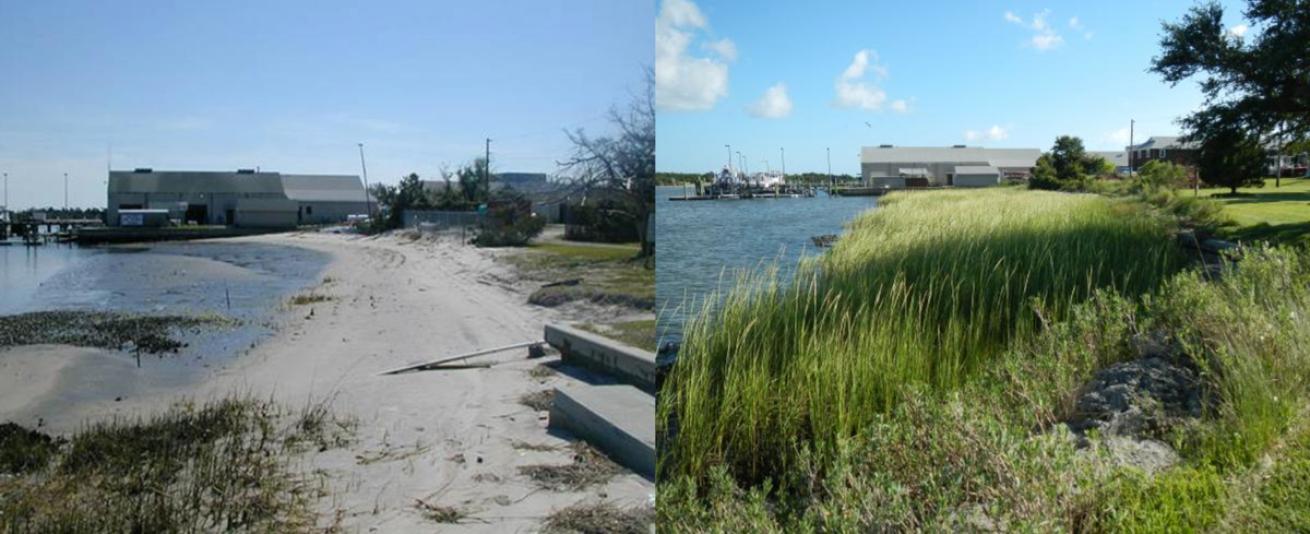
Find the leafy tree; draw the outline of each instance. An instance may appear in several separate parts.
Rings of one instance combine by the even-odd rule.
[[[1029,182],[1029,189],[1054,190],[1058,190],[1062,188],[1063,182],[1059,177],[1050,154],[1043,154],[1038,159],[1032,176]]]
[[[1056,140],[1050,152],[1051,163],[1055,169],[1056,175],[1060,180],[1079,180],[1088,173],[1087,156],[1082,140],[1073,136],[1060,136]]]
[[[610,121],[617,131],[613,134],[593,138],[580,129],[566,134],[574,146],[572,157],[560,164],[563,170],[572,175],[575,189],[620,200],[619,204],[633,219],[641,244],[639,257],[648,258],[654,254],[653,242],[649,234],[648,221],[654,210],[655,194],[655,120],[653,71],[648,70],[645,91],[630,102],[626,109],[613,108],[610,112]]]
[[[1201,145],[1198,157],[1198,167],[1200,179],[1210,185],[1230,188],[1230,194],[1236,194],[1239,187],[1263,185],[1263,176],[1266,170],[1266,152],[1256,137],[1234,127],[1230,127],[1216,132],[1209,132]]]
[[[1251,24],[1246,36],[1236,37],[1229,33],[1223,22],[1224,8],[1214,1],[1193,7],[1178,23],[1164,23],[1160,55],[1154,58],[1150,69],[1172,85],[1193,77],[1201,77],[1200,87],[1206,98],[1203,108],[1181,119],[1187,139],[1207,143],[1214,136],[1236,141],[1233,131],[1239,131],[1285,148],[1310,138],[1310,0],[1248,0],[1244,16]],[[1220,146],[1210,143],[1214,150],[1223,150]],[[1247,147],[1231,147],[1242,151]]]

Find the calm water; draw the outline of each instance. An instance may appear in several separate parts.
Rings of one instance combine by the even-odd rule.
[[[776,261],[783,276],[789,276],[802,256],[818,253],[809,238],[816,235],[840,233],[847,221],[876,204],[876,197],[828,197],[674,202],[669,197],[684,195],[684,189],[679,187],[659,187],[657,191],[657,266],[656,277],[660,335],[663,340],[679,338],[689,305],[720,287],[720,281],[726,286],[733,282],[734,273]]]
[[[83,248],[60,243],[29,247],[18,243],[0,247],[0,315],[49,310],[87,310],[189,315],[212,313],[240,320],[239,326],[179,335],[189,345],[174,355],[143,355],[138,369],[134,357],[126,352],[117,353],[109,361],[93,363],[86,369],[73,369],[74,376],[96,374],[86,387],[66,392],[59,401],[119,396],[141,388],[186,384],[214,365],[224,363],[272,332],[271,319],[278,306],[288,297],[316,281],[328,259],[326,255],[301,248],[248,243],[176,242],[123,246]]]

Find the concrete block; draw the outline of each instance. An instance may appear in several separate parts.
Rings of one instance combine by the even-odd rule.
[[[605,337],[568,326],[548,324],[545,328],[544,340],[561,352],[562,359],[565,363],[587,368],[610,375],[625,383],[630,384],[649,392],[654,392],[656,387],[656,358],[654,353],[630,346]]]
[[[656,461],[655,444],[655,400],[653,396],[628,385],[593,385],[579,382],[557,386],[550,414],[549,427],[564,430],[596,447],[620,464],[650,479],[654,478]]]

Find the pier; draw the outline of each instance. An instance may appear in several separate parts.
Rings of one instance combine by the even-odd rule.
[[[47,219],[43,220],[14,221],[0,222],[0,241],[5,241],[12,237],[20,237],[25,244],[32,245],[42,244],[52,239],[63,241],[71,240],[78,229],[86,227],[103,226],[103,222],[97,219]]]

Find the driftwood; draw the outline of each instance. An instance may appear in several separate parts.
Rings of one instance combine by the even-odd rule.
[[[568,279],[544,284],[540,288],[556,287],[561,286],[575,286],[579,284],[582,280],[581,278],[576,278],[572,279]]]
[[[411,365],[381,372],[379,375],[384,375],[395,374],[412,371],[441,366],[441,365],[484,355],[520,348],[529,347],[542,344],[544,341],[529,341],[499,347],[466,353],[433,361]]]

